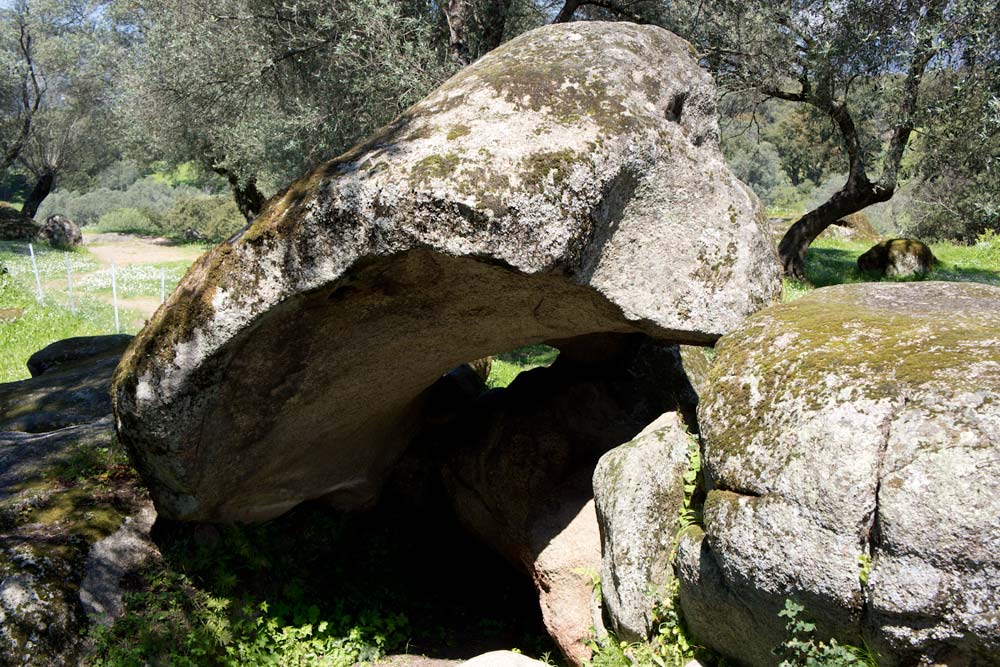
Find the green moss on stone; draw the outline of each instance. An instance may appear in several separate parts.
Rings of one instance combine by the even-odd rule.
[[[573,166],[579,159],[578,154],[570,150],[555,151],[535,153],[525,159],[523,173],[527,174],[534,183],[542,183],[547,181],[550,175],[557,186],[564,182]]]
[[[431,155],[424,158],[413,167],[412,174],[412,179],[419,181],[423,181],[429,178],[445,178],[455,171],[459,163],[459,159],[457,155],[453,154],[445,155]]]
[[[828,299],[823,289],[799,300],[770,308],[750,318],[740,330],[720,339],[709,375],[711,389],[705,403],[745,407],[728,412],[730,419],[723,430],[714,434],[712,447],[730,456],[739,456],[756,438],[765,438],[778,426],[769,420],[783,413],[778,404],[794,401],[807,410],[820,410],[837,400],[834,394],[846,388],[853,392],[853,400],[860,396],[873,401],[898,401],[913,389],[929,383],[947,387],[955,391],[981,391],[982,378],[967,370],[972,363],[1000,368],[1000,348],[994,344],[1000,335],[995,318],[983,318],[961,311],[928,315],[912,311],[903,300],[898,311],[872,307],[844,293]],[[752,390],[750,378],[755,378],[756,385]]]
[[[457,124],[450,128],[446,136],[449,141],[453,141],[470,134],[471,130],[467,125]]]

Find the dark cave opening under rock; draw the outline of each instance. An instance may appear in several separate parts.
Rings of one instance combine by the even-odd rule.
[[[697,398],[684,373],[678,348],[638,334],[597,334],[551,342],[552,348],[532,350],[534,354],[558,355],[553,362],[520,372],[506,388],[488,388],[481,375],[467,365],[451,370],[427,392],[419,433],[394,466],[372,508],[343,513],[319,501],[304,503],[285,515],[257,525],[158,522],[154,534],[172,566],[212,593],[242,605],[267,601],[270,609],[289,617],[315,606],[323,619],[367,619],[372,628],[386,622],[393,628],[386,650],[446,659],[467,658],[485,651],[517,647],[533,655],[566,653],[567,636],[601,624],[599,607],[575,612],[577,628],[558,627],[566,615],[566,582],[548,582],[574,569],[571,595],[584,604],[593,599],[589,580],[601,557],[591,481],[596,461],[606,452],[626,442],[666,410],[692,413]],[[547,551],[563,542],[577,552],[578,561],[552,560]]]

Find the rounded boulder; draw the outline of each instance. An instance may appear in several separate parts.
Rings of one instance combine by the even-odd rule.
[[[995,664],[1000,658],[1000,591],[1000,337],[1000,289],[987,285],[923,282],[853,284],[820,289],[794,302],[761,311],[720,341],[712,366],[710,387],[699,407],[707,493],[703,529],[690,529],[681,540],[678,561],[684,617],[698,638],[717,651],[750,666],[777,664],[772,650],[789,638],[779,612],[788,598],[804,606],[803,617],[816,623],[818,637],[874,649],[882,666],[921,664]]]

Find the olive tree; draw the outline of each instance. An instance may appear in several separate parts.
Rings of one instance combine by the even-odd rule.
[[[899,185],[904,154],[915,132],[933,133],[934,109],[942,103],[939,93],[956,100],[962,86],[937,91],[926,83],[935,76],[946,76],[957,83],[970,77],[993,78],[998,73],[997,30],[998,3],[967,0],[681,0],[669,3],[670,27],[697,44],[723,90],[736,92],[759,104],[771,100],[807,105],[826,116],[837,130],[846,162],[847,181],[826,201],[800,218],[785,234],[778,250],[787,275],[804,278],[804,256],[811,242],[832,223],[846,215],[891,198]]]
[[[0,10],[6,20],[0,28],[0,56],[15,75],[0,85],[0,100],[3,104],[3,114],[0,118],[0,139],[4,152],[2,169],[14,168],[34,179],[34,185],[21,210],[32,217],[59,177],[100,166],[111,138],[111,81],[117,54],[116,39],[103,18],[104,2],[85,0],[18,0]]]
[[[14,163],[30,136],[33,120],[40,107],[45,91],[45,82],[37,61],[37,38],[28,0],[18,0],[7,6],[0,5],[0,96],[0,171],[5,171]]]
[[[455,69],[430,6],[382,0],[127,0],[118,4],[119,19],[131,25],[137,41],[124,80],[124,110],[131,123],[137,148],[179,163],[193,158],[228,178],[241,212],[250,218],[264,205],[264,191],[276,190],[309,165],[341,152],[421,98]]]

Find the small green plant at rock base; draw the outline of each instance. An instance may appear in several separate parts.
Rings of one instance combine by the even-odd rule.
[[[869,649],[840,644],[834,639],[824,642],[816,639],[816,625],[799,616],[805,611],[804,606],[786,598],[784,608],[778,615],[788,619],[786,626],[789,636],[783,644],[775,649],[774,653],[784,659],[778,667],[878,667],[878,659]]]
[[[407,626],[406,618],[399,616],[354,619],[343,614],[333,622],[321,619],[321,611],[314,606],[282,610],[273,608],[266,602],[233,610],[230,600],[202,592],[184,575],[163,571],[151,575],[149,590],[127,596],[128,613],[109,628],[97,627],[93,630],[94,656],[89,664],[95,667],[126,667],[154,664],[169,655],[170,664],[179,667],[210,665],[237,667],[245,665],[265,665],[307,667],[348,667],[359,662],[377,660],[400,639]]]
[[[592,640],[590,644],[593,656],[589,663],[590,667],[683,667],[687,662],[703,653],[704,649],[691,639],[680,615],[678,602],[679,584],[674,579],[666,590],[654,597],[653,616],[654,633],[649,642],[639,642],[631,643],[619,640],[610,633],[605,638]]]
[[[598,572],[592,568],[578,568],[573,570],[573,573],[583,576],[589,579],[592,588],[594,599],[600,602],[602,598],[601,580]]]

